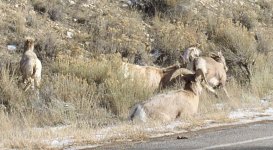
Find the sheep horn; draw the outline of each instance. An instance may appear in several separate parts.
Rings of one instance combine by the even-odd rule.
[[[177,69],[172,75],[170,79],[170,81],[179,76],[179,75],[183,76],[187,74],[194,74],[192,71],[185,68],[179,68],[181,69]]]

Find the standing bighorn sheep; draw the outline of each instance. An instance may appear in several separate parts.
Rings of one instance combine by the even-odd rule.
[[[185,79],[186,83],[184,89],[172,91],[163,94],[159,94],[154,96],[148,100],[140,104],[134,106],[129,117],[130,120],[138,119],[145,122],[149,119],[158,119],[163,121],[167,121],[175,119],[179,117],[183,114],[187,115],[191,115],[197,113],[199,102],[199,97],[201,93],[202,89],[201,83],[202,75],[201,70],[197,70],[195,74],[189,70],[182,68],[176,71],[183,76],[184,76],[188,79]]]
[[[192,69],[194,71],[200,69],[201,69],[205,76],[205,83],[201,84],[207,88],[205,89],[207,89],[213,93],[218,97],[218,95],[214,89],[212,88],[221,87],[222,87],[228,98],[229,96],[229,95],[225,87],[227,77],[226,73],[228,70],[225,59],[221,52],[221,51],[216,54],[214,54],[210,57],[200,57],[196,55],[196,49],[198,48],[191,47],[184,52],[183,59],[188,60],[190,60],[187,62],[192,64],[192,68],[188,68],[188,69]]]
[[[208,89],[208,90],[212,92],[218,97],[218,95],[213,88],[218,87],[222,87],[222,88],[229,99],[229,95],[225,87],[227,77],[226,73],[228,70],[228,68],[226,64],[225,59],[220,51],[219,53],[218,51],[218,55],[211,56],[214,58],[208,57],[200,57],[195,59],[194,62],[195,70],[199,69],[203,70],[202,71],[205,75],[205,80],[206,84],[203,85]]]
[[[20,70],[22,74],[23,83],[27,85],[24,87],[24,91],[26,91],[28,90],[30,86],[31,86],[33,90],[35,85],[38,89],[40,87],[41,77],[42,66],[41,62],[38,58],[34,51],[34,39],[32,38],[26,38],[26,40],[24,46],[24,52],[20,61]]]

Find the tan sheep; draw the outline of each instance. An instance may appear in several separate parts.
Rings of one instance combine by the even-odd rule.
[[[34,51],[34,39],[29,37],[27,37],[24,46],[24,52],[20,61],[20,70],[22,74],[22,79],[24,84],[26,84],[25,88],[24,86],[24,91],[26,91],[28,90],[30,86],[31,86],[33,90],[36,86],[38,88],[40,87],[41,77],[42,66],[41,62],[38,58]]]
[[[205,83],[202,83],[203,86],[210,91],[215,94],[216,98],[218,95],[214,89],[214,88],[218,87],[222,87],[222,88],[229,99],[229,95],[225,87],[227,77],[226,73],[228,70],[224,56],[223,56],[221,51],[216,54],[214,54],[210,57],[201,57],[198,55],[202,52],[197,48],[193,47],[189,47],[184,53],[182,58],[184,59],[187,64],[187,68],[194,71],[200,69],[201,69],[205,76]]]
[[[135,105],[131,111],[130,116],[129,114],[129,119],[133,121],[133,120],[138,119],[144,122],[145,122],[149,119],[151,119],[163,121],[168,121],[173,120],[179,117],[183,114],[184,115],[191,115],[197,113],[199,102],[199,97],[201,93],[202,89],[201,83],[202,75],[201,70],[197,70],[195,75],[190,71],[186,69],[185,68],[183,72],[180,68],[179,73],[188,77],[184,89],[172,91],[163,94],[159,94],[154,96],[146,101],[140,104]]]
[[[202,70],[205,75],[205,80],[206,84],[203,85],[210,91],[214,93],[217,98],[219,96],[213,88],[223,87],[222,88],[229,99],[229,95],[225,87],[227,76],[226,72],[228,71],[228,68],[226,64],[225,59],[221,52],[218,52],[218,54],[213,56],[215,58],[207,57],[200,57],[195,59],[194,62],[195,70],[200,69]]]
[[[173,72],[180,68],[180,66],[176,64],[165,68],[161,68],[152,66],[143,66],[122,62],[121,70],[124,75],[125,78],[129,78],[133,80],[140,81],[142,81],[150,90],[154,91],[160,87],[166,87],[170,82],[169,80]]]

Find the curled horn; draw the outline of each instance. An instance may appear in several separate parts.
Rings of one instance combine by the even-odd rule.
[[[170,81],[177,77],[181,75],[182,76],[189,74],[193,75],[194,73],[192,71],[185,68],[181,68],[177,70],[172,74],[172,75],[170,79]]]
[[[165,73],[174,69],[180,68],[181,65],[177,60],[176,64],[173,65],[162,69],[164,73]]]
[[[213,53],[209,56],[212,58],[217,61],[221,60],[220,59],[220,55],[215,53]]]
[[[223,56],[221,49],[220,51],[216,53],[212,53],[211,56],[212,57],[219,57]]]
[[[217,54],[215,53],[211,53],[211,55],[209,56],[214,57],[219,57],[219,56],[218,52]]]

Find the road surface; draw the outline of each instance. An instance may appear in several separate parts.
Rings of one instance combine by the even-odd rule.
[[[264,121],[262,122],[254,123],[234,126],[230,126],[214,128],[201,130],[199,131],[165,137],[150,139],[146,141],[136,142],[118,143],[95,148],[101,150],[120,150],[124,149],[137,150],[219,150],[223,149],[234,150],[266,150],[273,149],[273,121]],[[182,137],[186,137],[186,139],[177,139],[178,136]]]

